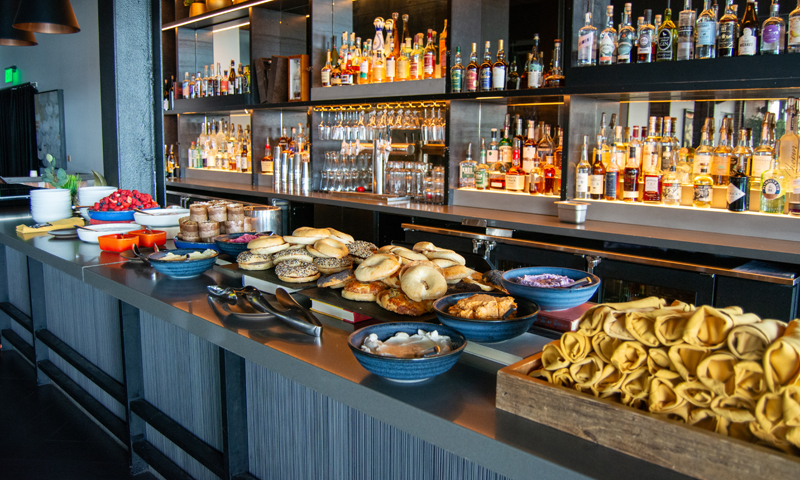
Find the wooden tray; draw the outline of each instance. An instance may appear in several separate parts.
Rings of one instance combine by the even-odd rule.
[[[500,409],[557,429],[646,461],[701,479],[747,480],[800,478],[800,459],[771,449],[658,417],[642,411],[527,376],[531,371],[541,368],[540,353],[499,370],[497,377],[496,406]]]

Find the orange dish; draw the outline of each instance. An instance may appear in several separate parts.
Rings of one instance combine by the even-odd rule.
[[[155,245],[165,245],[167,239],[165,231],[153,230],[148,231],[143,229],[144,230],[135,230],[128,233],[139,237],[139,246],[145,248],[151,248]]]
[[[139,246],[140,240],[140,236],[129,234],[113,234],[109,235],[103,235],[98,237],[99,246],[101,250],[113,252],[123,252],[131,249],[132,245],[135,245]]]

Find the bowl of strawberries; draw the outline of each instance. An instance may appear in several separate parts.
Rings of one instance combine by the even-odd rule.
[[[140,192],[137,190],[124,190],[120,189],[103,198],[94,204],[92,208],[87,210],[92,222],[130,222],[134,221],[134,209],[146,210],[150,209],[159,208],[159,206],[149,194]]]

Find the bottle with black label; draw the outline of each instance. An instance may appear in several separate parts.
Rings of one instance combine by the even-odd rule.
[[[741,34],[738,40],[738,56],[750,56],[757,55],[759,51],[760,25],[757,16],[755,4],[755,0],[748,0],[742,19],[740,28]]]
[[[727,189],[727,194],[726,198],[728,210],[736,212],[749,211],[750,177],[746,174],[742,163],[737,163],[735,170],[729,178],[729,183]]]
[[[725,13],[719,22],[719,33],[717,53],[718,57],[731,57],[736,56],[738,48],[739,24],[737,17],[733,10],[733,0],[727,0],[726,5]]]

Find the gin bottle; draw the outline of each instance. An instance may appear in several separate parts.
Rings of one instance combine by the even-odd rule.
[[[631,58],[633,47],[636,42],[636,31],[631,24],[631,4],[626,2],[618,35],[617,51],[616,58],[616,63],[620,64],[627,63],[631,63]]]
[[[599,53],[598,64],[603,65],[610,65],[615,63],[615,57],[617,49],[617,32],[613,25],[613,5],[608,5],[606,15],[606,28],[600,33],[599,48]]]
[[[578,51],[577,66],[588,66],[596,64],[597,48],[597,35],[596,28],[592,24],[592,12],[586,12],[585,17],[585,24],[579,31],[579,46]]]
[[[787,32],[788,36],[787,49],[788,53],[796,53],[800,52],[800,0],[798,0],[797,6],[789,15],[788,31]]]
[[[533,44],[533,48],[528,61],[525,74],[526,80],[526,85],[528,89],[539,88],[542,86],[543,78],[543,66],[539,60],[539,35],[538,33],[534,35]]]
[[[773,113],[766,113],[762,125],[760,145],[754,150],[749,173],[753,186],[760,189],[761,183],[761,177],[764,172],[771,168],[772,160],[774,156],[774,149],[770,141],[770,126],[772,122]]]
[[[758,21],[756,9],[755,0],[748,0],[746,8],[741,21],[741,33],[739,38],[738,51],[738,56],[752,56],[758,54],[758,43],[760,35],[760,25]]]
[[[785,204],[787,181],[787,175],[781,168],[777,158],[773,158],[772,164],[771,168],[763,173],[761,179],[761,195],[759,211],[763,213],[780,214],[784,213]]]
[[[692,8],[692,0],[685,0],[684,10],[679,13],[678,35],[677,60],[690,60],[694,58],[695,17],[697,13]]]
[[[459,188],[476,188],[475,174],[476,163],[472,158],[472,143],[469,142],[465,160],[464,160],[459,163]]]
[[[779,163],[792,177],[797,177],[800,173],[800,159],[798,155],[798,150],[800,150],[800,136],[798,136],[798,100],[793,97],[788,97],[786,104],[786,130],[777,143],[776,149]]]
[[[709,6],[709,0],[705,0],[705,7],[696,22],[696,32],[695,59],[707,59],[716,57],[716,47],[717,25],[716,18],[714,13]]]
[[[779,17],[779,4],[777,0],[773,0],[771,7],[771,15],[768,19],[764,21],[762,29],[761,46],[760,53],[763,55],[777,55],[783,53],[784,47],[785,23],[783,19]]]
[[[664,14],[664,20],[658,30],[657,39],[657,56],[656,60],[660,62],[665,61],[672,61],[676,59],[677,55],[677,38],[678,34],[676,26],[672,20],[672,11],[670,5],[670,0],[668,0],[667,7]]]

